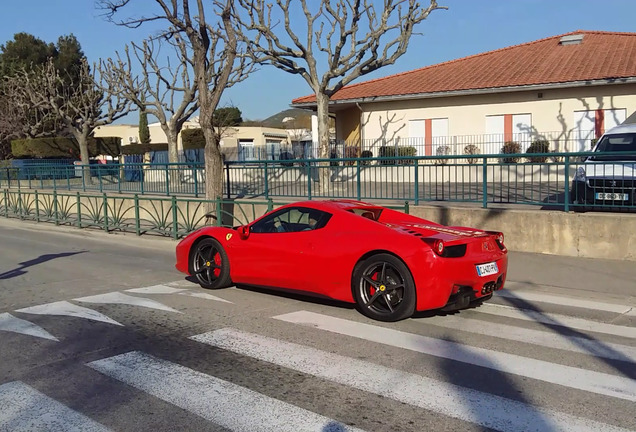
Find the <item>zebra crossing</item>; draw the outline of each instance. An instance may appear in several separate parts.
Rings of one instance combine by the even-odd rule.
[[[576,317],[580,308],[630,317],[633,305],[579,301],[564,315],[567,297],[515,290],[513,297],[558,307],[559,313],[491,303],[455,314],[413,319],[393,324],[373,322],[354,312],[294,304],[294,310],[268,314],[260,327],[245,329],[240,322],[183,337],[214,358],[221,351],[259,364],[262,369],[303,376],[303,380],[326,382],[345,391],[357,392],[434,416],[438,425],[455,420],[467,426],[465,430],[534,431],[636,431],[636,372],[636,350],[636,327]],[[382,425],[363,420],[370,415],[351,413],[337,416],[274,394],[260,392],[216,375],[215,367],[205,368],[135,348],[82,363],[84,368],[134,392],[138,397],[161,401],[174,409],[181,409],[227,431],[314,431],[318,432],[392,430],[390,419],[383,418],[380,408],[377,412]],[[65,338],[27,321],[29,315],[65,316],[123,327],[127,324],[88,307],[92,305],[125,305],[156,310],[168,314],[184,313],[168,304],[170,296],[188,296],[241,307],[218,290],[215,295],[187,288],[175,283],[96,295],[24,308],[0,315],[0,331],[18,333],[25,338],[45,339],[54,344]],[[87,413],[59,401],[54,391],[38,389],[25,379],[0,383],[0,432],[25,430],[94,431],[117,430],[108,421],[92,419]],[[519,389],[525,397],[513,397],[493,391],[494,385],[465,385],[431,372],[441,364],[487,376],[509,377],[514,383],[527,383],[528,387]],[[487,337],[511,346],[505,351],[436,336],[432,326],[441,334],[447,331]],[[589,408],[570,409],[568,403],[551,405],[544,396],[551,393],[572,395],[574,403],[585,398]],[[368,346],[373,355],[363,359],[340,347],[358,343]],[[563,361],[549,361],[527,353],[547,349],[563,354]],[[590,367],[588,363],[568,364],[569,355],[612,366],[601,370]],[[410,368],[390,359],[400,356],[426,364],[427,368]],[[409,431],[434,430],[431,424],[417,424],[418,416]],[[601,407],[607,412],[599,417],[591,409]],[[270,325],[278,330],[273,335],[267,330]],[[326,337],[332,344],[317,343]],[[514,352],[519,344],[527,349]],[[335,398],[334,403],[346,403]]]

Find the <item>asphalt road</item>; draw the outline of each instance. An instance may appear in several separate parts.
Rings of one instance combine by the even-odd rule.
[[[168,239],[114,234],[4,219],[0,221],[0,431],[174,431],[414,431],[619,431],[636,429],[636,267],[634,263],[511,253],[508,288],[480,307],[451,314],[424,313],[396,324],[369,321],[350,306],[260,290],[235,287],[216,291],[204,291],[174,270],[174,242]]]

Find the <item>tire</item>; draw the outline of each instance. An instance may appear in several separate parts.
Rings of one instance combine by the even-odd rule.
[[[416,301],[415,285],[411,273],[405,264],[395,256],[389,254],[381,253],[372,256],[358,263],[353,271],[352,284],[353,295],[359,310],[363,315],[376,320],[389,322],[398,321],[412,316],[415,311]]]
[[[216,289],[226,287],[231,285],[230,272],[230,264],[225,250],[217,240],[211,238],[207,238],[197,243],[190,255],[190,262],[189,264],[190,274],[195,277],[197,281],[203,288],[210,289]]]

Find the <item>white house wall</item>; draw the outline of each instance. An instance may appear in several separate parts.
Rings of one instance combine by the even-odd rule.
[[[636,84],[602,86],[544,90],[436,98],[361,104],[362,112],[362,135],[366,141],[384,139],[388,141],[409,138],[410,121],[428,119],[447,119],[448,136],[484,135],[488,133],[487,117],[497,115],[523,115],[524,119],[531,118],[531,130],[538,133],[550,133],[561,138],[559,142],[560,147],[552,150],[568,151],[579,150],[575,146],[574,132],[576,128],[574,112],[581,111],[624,109],[627,116],[636,111]]]

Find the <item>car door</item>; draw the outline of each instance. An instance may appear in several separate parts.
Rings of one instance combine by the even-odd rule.
[[[251,225],[248,238],[240,241],[240,250],[235,248],[234,258],[231,264],[233,280],[238,283],[311,291],[315,291],[317,283],[313,277],[308,277],[315,268],[313,242],[321,234],[317,232],[331,216],[327,213],[303,207],[287,207],[271,214]],[[312,218],[314,223],[318,222],[319,225],[312,225]]]

